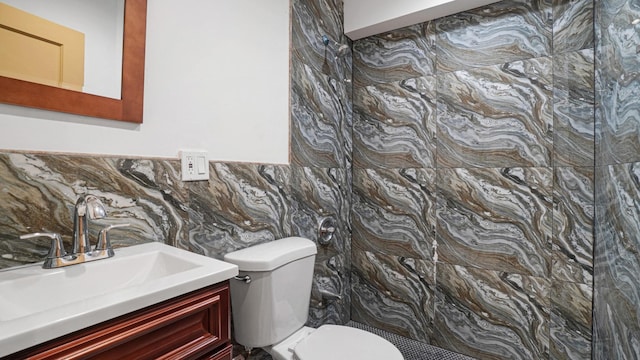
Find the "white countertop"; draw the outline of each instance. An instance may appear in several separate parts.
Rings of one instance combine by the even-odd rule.
[[[0,271],[0,357],[7,355],[105,321],[231,278],[238,274],[238,266],[159,243],[148,243],[115,250],[116,254],[113,258],[55,269],[41,269],[41,263]]]

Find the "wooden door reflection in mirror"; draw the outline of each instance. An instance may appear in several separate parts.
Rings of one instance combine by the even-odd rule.
[[[117,99],[69,90],[0,76],[0,102],[10,104],[93,117],[137,123],[142,123],[143,113],[144,67],[146,31],[146,18],[147,0],[125,0],[122,64],[122,81],[121,98]]]

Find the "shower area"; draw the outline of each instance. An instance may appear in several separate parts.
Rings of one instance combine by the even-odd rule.
[[[506,0],[476,9],[353,41],[343,35],[343,0],[292,0],[290,62],[290,164],[273,164],[211,161],[209,181],[182,183],[179,159],[169,159],[12,151],[0,151],[0,269],[40,261],[48,249],[43,242],[17,240],[18,236],[40,228],[68,235],[71,227],[69,212],[80,193],[99,196],[114,219],[131,219],[132,226],[122,246],[158,241],[220,259],[228,252],[291,235],[318,239],[318,224],[325,218],[334,220],[335,237],[329,244],[318,246],[308,325],[347,324],[381,332],[411,346],[429,345],[480,359],[640,359],[640,39],[640,3],[636,0]],[[448,358],[438,349],[424,347],[437,358]]]
[[[336,302],[317,297],[317,304],[332,314],[329,321],[352,321],[480,359],[630,359],[640,357],[640,228],[640,107],[637,102],[640,94],[640,4],[633,1],[534,1],[506,0],[480,8],[351,42],[342,33],[342,1],[294,0],[293,5],[291,167],[345,170],[345,189],[349,194],[351,239],[345,239],[342,287],[347,289]],[[344,44],[351,44],[352,53],[345,53]]]

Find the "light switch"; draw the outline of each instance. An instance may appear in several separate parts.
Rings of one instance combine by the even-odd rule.
[[[181,169],[182,173],[181,175],[182,181],[191,181],[208,180],[209,176],[208,155],[206,151],[180,151],[181,163]]]
[[[206,173],[206,168],[205,170],[206,165],[205,158],[204,156],[198,156],[197,159],[197,173],[200,175],[202,175]]]

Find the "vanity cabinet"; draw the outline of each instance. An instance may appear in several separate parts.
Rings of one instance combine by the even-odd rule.
[[[152,359],[190,359],[231,360],[229,292],[228,282],[219,284],[201,289],[93,326],[33,347],[9,356],[4,359],[129,359],[133,360]]]

